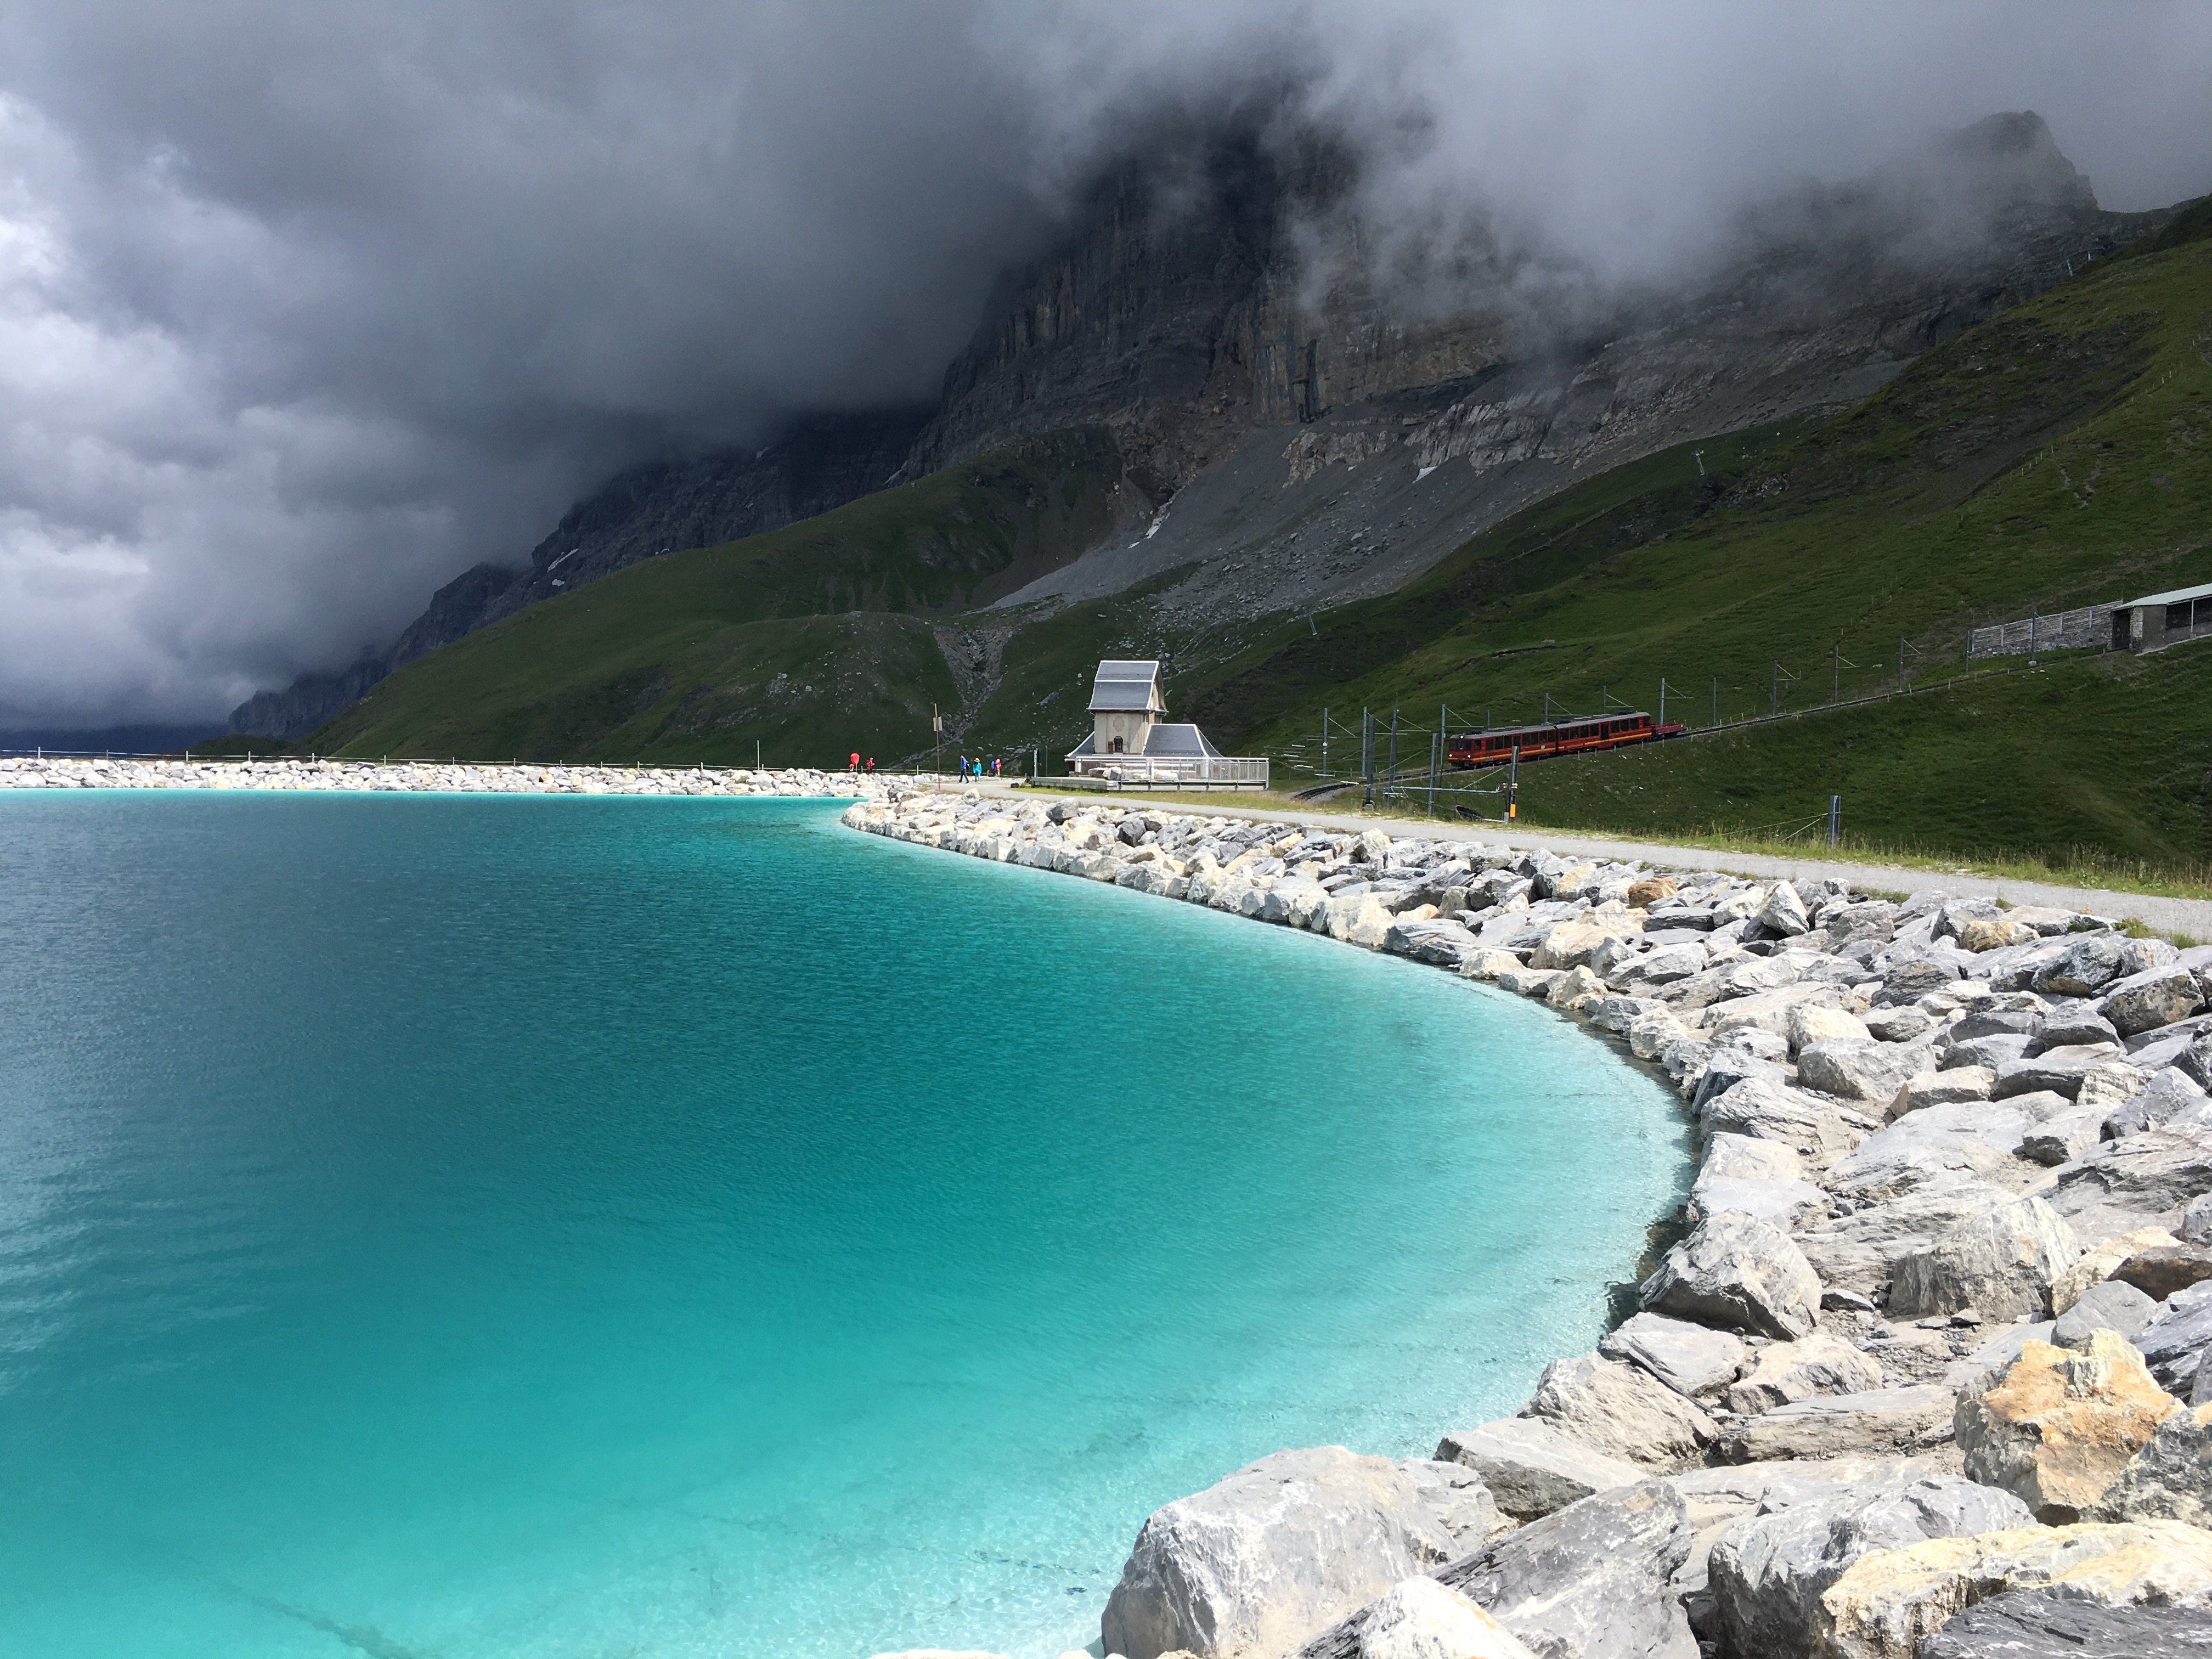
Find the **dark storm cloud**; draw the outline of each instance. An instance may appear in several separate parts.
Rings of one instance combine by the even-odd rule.
[[[1800,178],[1847,178],[1932,130],[2005,108],[2038,108],[2111,206],[2148,206],[2207,188],[2212,155],[2201,108],[2212,20],[2202,8],[2016,6],[1817,10],[1735,5],[1490,8],[1401,0],[1352,6],[915,0],[881,4],[320,3],[80,3],[0,16],[0,719],[193,717],[391,635],[436,584],[480,557],[516,558],[573,495],[625,460],[675,446],[752,438],[787,411],[929,396],[1001,263],[1034,249],[1097,159],[1158,120],[1262,97],[1346,134],[1371,161],[1359,208],[1377,234],[1419,236],[1472,215],[1598,283],[1662,280],[1717,244],[1743,204]]]

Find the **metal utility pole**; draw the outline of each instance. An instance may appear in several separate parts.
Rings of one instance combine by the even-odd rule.
[[[2030,623],[2031,626],[2029,658],[2031,669],[2037,665],[2037,650],[2038,616],[2034,608],[2032,605]]]
[[[1601,719],[1609,713],[1609,683],[1601,683]]]
[[[1544,694],[1543,721],[1546,725],[1550,723],[1548,691]]]
[[[937,706],[933,704],[933,774],[941,773],[942,715]]]
[[[1905,642],[1904,637],[1900,635],[1899,642],[1898,662],[1898,689],[1899,696],[1905,694]]]
[[[1439,767],[1439,759],[1443,742],[1443,732],[1441,726],[1432,736],[1430,757],[1427,816],[1434,817]]]
[[[1665,724],[1665,703],[1667,690],[1667,684],[1663,675],[1660,682],[1657,718],[1656,724],[1662,725]]]
[[[1363,805],[1372,805],[1374,793],[1374,723],[1371,712],[1363,705],[1362,714],[1362,775],[1364,781]]]
[[[1323,710],[1323,720],[1321,735],[1321,776],[1325,781],[1328,778],[1328,711],[1326,705]]]
[[[1833,657],[1832,689],[1832,704],[1839,702],[1840,670],[1840,645],[1839,641],[1834,647]]]
[[[1778,714],[1778,685],[1779,668],[1778,660],[1771,664],[1770,718]]]
[[[1390,732],[1389,777],[1385,791],[1386,799],[1395,799],[1395,775],[1398,764],[1398,730],[1399,708],[1394,704]]]
[[[1517,819],[1517,775],[1520,745],[1516,744],[1512,746],[1510,760],[1506,817],[1509,823]]]
[[[1827,844],[1832,848],[1839,843],[1841,811],[1841,798],[1838,793],[1831,796],[1828,815],[1827,833]]]

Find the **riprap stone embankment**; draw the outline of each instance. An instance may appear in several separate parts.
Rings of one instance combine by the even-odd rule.
[[[1641,1286],[1641,1310],[1589,1352],[1553,1361],[1515,1417],[1441,1431],[1433,1457],[1391,1461],[1334,1447],[1276,1451],[1145,1522],[1104,1615],[1103,1646],[1130,1659],[1984,1659],[1984,1656],[2204,1654],[2212,1637],[2212,949],[2128,936],[2103,917],[1928,895],[1899,904],[1832,881],[1797,886],[1484,846],[1088,803],[1019,801],[893,787],[844,815],[854,827],[917,844],[1078,876],[1399,954],[1547,1006],[1665,1073],[1696,1125],[1702,1157],[1677,1243]]]
[[[454,763],[274,759],[264,761],[169,760],[0,757],[0,789],[216,789],[263,791],[823,797],[872,796],[882,786],[865,775],[803,769],[727,769],[534,764],[491,765]]]

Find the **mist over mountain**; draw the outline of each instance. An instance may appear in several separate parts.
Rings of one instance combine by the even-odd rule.
[[[1205,147],[1232,138],[1278,178],[1261,241],[1225,224],[1223,258],[1258,257],[1276,307],[1434,335],[1455,373],[1482,325],[1518,361],[1538,336],[1572,344],[1589,321],[1693,292],[1757,250],[1881,217],[1916,190],[1936,208],[1896,221],[1898,248],[1986,218],[1948,207],[1927,138],[2002,109],[2039,111],[2107,209],[2150,208],[2202,189],[2212,157],[2198,106],[2212,25],[2187,6],[2083,17],[2063,7],[1970,6],[1926,17],[1707,8],[1554,12],[1391,3],[1351,13],[1243,4],[1074,6],[1049,15],[981,0],[890,9],[338,4],[313,11],[90,4],[2,21],[0,356],[0,710],[12,725],[207,718],[252,691],[386,652],[431,593],[479,565],[518,571],[567,507],[628,468],[684,466],[784,441],[797,418],[950,403],[911,459],[955,453],[1003,428],[1010,359],[975,336],[1093,219],[1103,190],[1141,174],[1147,216],[1217,212]],[[1151,465],[1169,488],[1226,442],[1205,417],[1169,422]],[[815,498],[764,479],[769,514]],[[1021,352],[1046,398],[1060,368]]]

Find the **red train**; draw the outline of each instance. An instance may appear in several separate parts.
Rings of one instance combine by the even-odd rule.
[[[1451,764],[1460,768],[1496,765],[1509,763],[1517,747],[1522,762],[1548,757],[1613,748],[1672,738],[1687,729],[1682,724],[1657,724],[1648,712],[1634,711],[1586,719],[1563,720],[1547,724],[1449,735],[1448,753]]]

